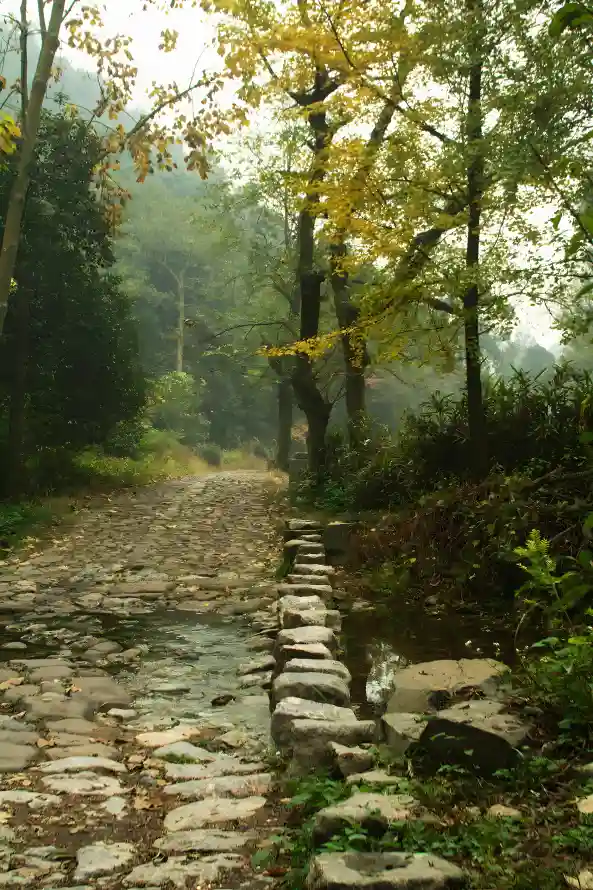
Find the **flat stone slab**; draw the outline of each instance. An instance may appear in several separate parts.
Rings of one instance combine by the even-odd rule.
[[[263,772],[266,767],[260,762],[248,763],[243,763],[236,758],[221,754],[216,760],[211,763],[199,765],[167,763],[165,767],[165,774],[169,779],[182,780],[212,779],[222,776],[229,776],[250,775]]]
[[[38,757],[39,753],[39,749],[22,744],[7,742],[0,742],[0,773],[7,773],[20,772],[24,769]]]
[[[350,696],[347,683],[340,677],[334,674],[309,671],[311,672],[287,672],[280,675],[273,681],[270,696],[271,706],[275,707],[278,702],[287,698],[298,698],[345,707],[350,704]]]
[[[292,583],[279,584],[276,589],[279,596],[290,595],[301,595],[305,596],[318,595],[321,597],[326,596],[331,596],[333,589],[330,584],[317,583],[313,584],[309,583],[297,583],[291,584]]]
[[[202,853],[237,852],[241,850],[256,838],[255,833],[243,831],[229,831],[214,829],[198,829],[194,830],[175,832],[154,842],[154,846],[158,849],[168,853],[176,853],[195,852]]]
[[[345,828],[356,826],[361,827],[372,836],[381,836],[387,829],[389,823],[408,820],[419,813],[419,804],[412,796],[399,794],[387,795],[360,792],[333,806],[326,807],[318,812],[314,819],[313,831],[315,839],[318,843],[326,842],[335,834],[342,834]]]
[[[46,726],[49,731],[53,733],[68,733],[74,735],[83,736],[87,738],[104,739],[109,740],[115,738],[119,732],[111,726],[105,726],[80,718],[66,718],[64,719],[46,721]]]
[[[57,805],[61,802],[59,797],[54,795],[22,790],[10,790],[8,791],[0,791],[0,805],[5,804],[25,805],[34,810],[45,808],[47,806]]]
[[[80,695],[91,702],[96,709],[102,708],[109,704],[113,707],[128,707],[132,701],[130,694],[118,683],[109,677],[72,677],[72,684],[77,690],[73,696]]]
[[[301,627],[281,630],[278,635],[276,641],[277,651],[281,651],[283,646],[310,644],[323,644],[333,652],[337,649],[337,640],[335,635],[331,629],[324,627],[313,626],[311,627]]]
[[[370,785],[382,788],[394,788],[402,784],[403,780],[401,776],[392,775],[383,770],[369,770],[350,774],[346,779],[346,785],[359,785],[361,784]]]
[[[118,780],[111,776],[101,776],[90,771],[72,775],[62,774],[46,776],[42,778],[43,785],[53,792],[60,794],[70,794],[84,796],[91,796],[108,797],[117,796],[127,793],[128,789],[121,786]]]
[[[342,721],[356,723],[356,715],[352,709],[307,700],[296,697],[288,697],[279,702],[271,717],[271,732],[273,740],[278,744],[291,747],[293,733],[293,726],[296,721],[305,719],[317,723]]]
[[[140,733],[136,737],[136,742],[144,747],[159,748],[179,741],[183,741],[191,738],[200,733],[199,727],[180,725],[167,730]]]
[[[302,574],[295,574],[289,573],[286,577],[286,582],[290,585],[300,585],[298,586],[309,585],[318,586],[320,585],[330,587],[330,578],[326,575]]]
[[[444,708],[452,695],[465,688],[477,688],[484,690],[495,685],[497,680],[509,669],[503,664],[491,659],[461,659],[457,660],[440,660],[412,665],[397,671],[394,676],[395,691],[387,703],[386,712],[423,713]]]
[[[166,885],[186,889],[188,885],[188,880],[192,879],[192,886],[196,887],[207,886],[219,881],[223,874],[243,868],[245,863],[242,856],[230,854],[219,854],[197,860],[184,857],[171,857],[163,864],[148,864],[137,866],[123,881],[128,886],[146,886],[152,888]]]
[[[164,821],[165,830],[171,832],[201,828],[209,824],[215,824],[241,822],[250,818],[266,806],[267,802],[263,796],[255,796],[237,800],[218,798],[210,798],[174,809],[167,814]]]
[[[162,746],[153,751],[152,756],[161,759],[173,762],[208,763],[216,761],[220,756],[189,742],[181,741]]]
[[[318,660],[324,659],[333,660],[333,656],[328,647],[320,643],[305,643],[307,644],[289,645],[282,646],[277,652],[277,672],[284,670],[286,664],[293,659],[300,659],[304,658]]]
[[[323,526],[321,522],[317,520],[303,519],[291,519],[287,520],[286,527],[291,531],[315,531],[322,530]]]
[[[281,616],[284,609],[298,608],[299,610],[310,609],[321,609],[325,608],[325,602],[319,595],[303,596],[296,596],[287,594],[277,600],[279,615]]]
[[[316,626],[325,627],[335,631],[339,631],[341,627],[341,616],[338,610],[330,610],[325,608],[315,609],[306,609],[302,610],[297,607],[284,609],[281,614],[280,622],[283,629],[290,629],[302,627]]]
[[[315,856],[311,861],[307,883],[310,890],[460,890],[467,885],[467,877],[460,868],[445,860],[430,854],[395,853],[325,853]]]
[[[292,570],[292,574],[297,575],[302,575],[329,576],[335,573],[335,567],[315,562],[313,560],[309,561],[305,555],[299,557],[301,561],[293,565]]]
[[[135,849],[133,845],[126,843],[109,843],[99,842],[79,849],[76,854],[77,866],[74,876],[74,881],[82,881],[98,876],[110,874],[126,866],[135,857]]]
[[[351,683],[351,675],[347,667],[339,661],[332,659],[323,659],[295,658],[286,662],[283,669],[283,673],[294,673],[311,672],[335,675],[341,678],[347,683]]]
[[[123,773],[127,772],[127,768],[122,764],[113,760],[101,757],[83,756],[71,757],[51,762],[45,763],[37,767],[38,771],[46,774],[73,773],[91,770],[102,770],[115,773]]]
[[[190,800],[201,800],[211,797],[234,798],[243,798],[267,794],[272,786],[273,778],[270,773],[259,773],[254,775],[240,776],[222,776],[167,785],[162,789],[164,794]]]

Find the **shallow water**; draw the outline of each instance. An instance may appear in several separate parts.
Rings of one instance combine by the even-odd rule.
[[[413,601],[407,602],[398,600],[389,606],[382,604],[377,608],[367,611],[353,611],[344,616],[342,640],[344,660],[352,675],[352,701],[359,707],[360,713],[368,715],[379,710],[393,688],[395,672],[408,664],[439,659],[453,659],[483,657],[494,658],[511,665],[515,660],[514,631],[510,617],[468,613],[442,608],[437,611],[428,610],[423,602]]]
[[[268,697],[261,689],[239,690],[238,668],[259,655],[246,647],[253,633],[239,620],[172,610],[124,618],[108,615],[77,615],[71,618],[58,618],[44,621],[46,630],[27,632],[28,622],[23,622],[20,631],[3,629],[0,636],[2,642],[27,641],[27,650],[0,649],[0,661],[22,658],[57,656],[65,647],[77,654],[76,638],[89,634],[119,643],[123,649],[140,647],[144,650],[140,658],[128,664],[102,665],[126,687],[133,697],[141,719],[161,724],[199,720],[242,728],[252,737],[264,737],[269,731]],[[212,705],[213,699],[227,695],[234,700],[223,706]],[[11,624],[16,625],[18,620],[11,617]]]

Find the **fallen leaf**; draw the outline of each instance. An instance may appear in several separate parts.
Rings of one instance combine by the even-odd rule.
[[[24,677],[15,677],[7,680],[1,683],[0,684],[0,690],[5,690],[24,684]]]
[[[156,809],[157,805],[156,802],[152,801],[146,796],[141,796],[139,795],[135,798],[133,806],[135,810],[145,810]]]

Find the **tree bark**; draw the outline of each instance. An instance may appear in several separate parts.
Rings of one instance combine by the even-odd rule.
[[[313,159],[307,187],[305,202],[299,214],[298,226],[297,275],[300,299],[300,341],[307,340],[318,336],[321,305],[321,290],[324,276],[315,266],[315,227],[319,197],[319,186],[327,174],[325,167],[327,150],[332,138],[325,111],[316,109],[308,113],[307,120],[313,136]],[[326,433],[332,406],[319,389],[311,359],[306,353],[300,352],[295,358],[292,382],[296,402],[306,416],[308,427],[307,445],[309,469],[315,480],[319,481],[322,477],[326,461]],[[319,104],[328,94],[329,86],[326,74],[318,72],[314,91],[306,99],[302,98],[303,104]]]
[[[3,327],[20,241],[25,202],[30,180],[30,171],[34,158],[43,102],[46,94],[49,78],[59,44],[59,33],[64,17],[66,0],[53,0],[51,16],[45,33],[28,103],[26,118],[23,122],[23,138],[18,160],[16,177],[10,192],[0,252],[0,327]]]
[[[341,339],[345,370],[345,399],[349,442],[352,449],[359,449],[365,436],[366,402],[365,369],[369,361],[365,341],[352,334],[351,329],[358,321],[359,313],[350,298],[350,287],[348,271],[343,267],[347,252],[344,233],[340,232],[336,241],[330,245],[330,258],[331,280],[335,313],[341,333]]]
[[[278,468],[288,473],[292,440],[293,410],[293,394],[291,381],[289,377],[281,377],[278,381],[277,387],[278,403],[278,418],[277,447],[275,459],[275,463]]]
[[[471,467],[474,477],[482,478],[488,466],[487,441],[481,374],[481,358],[479,320],[479,307],[480,297],[478,276],[480,257],[480,231],[484,178],[484,165],[482,107],[483,40],[481,14],[481,0],[468,0],[468,13],[470,32],[474,37],[470,42],[470,53],[471,57],[468,88],[467,139],[468,164],[467,169],[467,190],[469,215],[467,231],[466,266],[471,281],[463,296],[463,301],[469,441]]]
[[[11,385],[8,418],[7,454],[5,493],[12,498],[19,498],[25,487],[25,449],[27,414],[29,341],[30,293],[23,286],[15,296],[14,309],[14,329],[11,338],[11,347],[13,374]]]

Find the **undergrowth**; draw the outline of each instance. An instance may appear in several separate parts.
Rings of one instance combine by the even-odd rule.
[[[392,852],[431,853],[461,866],[469,875],[469,887],[478,890],[559,890],[566,887],[565,875],[574,875],[589,862],[593,848],[593,819],[577,812],[574,798],[590,792],[590,784],[569,769],[565,761],[539,756],[523,758],[516,770],[501,772],[488,780],[479,780],[460,769],[446,769],[427,779],[402,775],[400,783],[388,791],[363,785],[352,786],[328,776],[310,777],[289,789],[290,797],[286,802],[289,815],[286,829],[271,838],[253,857],[253,865],[281,879],[285,888],[300,890],[305,886],[311,857],[322,852]],[[315,813],[359,791],[411,794],[430,814],[429,820],[413,819],[392,823],[380,831],[376,819],[371,831],[363,824],[346,824],[325,843],[315,842]],[[495,804],[520,809],[516,816],[496,816],[487,812]]]

